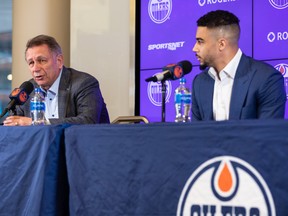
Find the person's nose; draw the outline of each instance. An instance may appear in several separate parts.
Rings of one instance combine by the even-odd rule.
[[[34,72],[37,72],[41,70],[40,63],[36,61],[35,62],[32,68],[33,73]]]
[[[196,53],[196,52],[200,51],[199,50],[197,46],[197,43],[195,43],[192,49],[192,51]]]

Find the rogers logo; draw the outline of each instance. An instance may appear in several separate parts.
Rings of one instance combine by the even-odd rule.
[[[276,40],[279,41],[284,41],[288,40],[288,32],[286,31],[282,32],[273,33],[275,32],[269,32],[267,36],[267,40],[272,43],[273,42]]]
[[[214,4],[218,4],[227,3],[236,2],[236,0],[198,0],[199,7],[200,6],[202,6]]]
[[[274,202],[270,191],[266,183],[257,170],[245,161],[235,157],[229,156],[221,156],[208,160],[198,167],[192,174],[186,183],[179,199],[177,211],[177,216],[212,215],[210,216],[243,215],[243,216],[248,215],[258,216],[262,215],[271,216],[276,216]]]

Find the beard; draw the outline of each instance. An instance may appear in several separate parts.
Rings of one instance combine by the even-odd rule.
[[[199,70],[204,70],[209,66],[205,63],[201,64],[200,64],[199,68],[201,69]]]

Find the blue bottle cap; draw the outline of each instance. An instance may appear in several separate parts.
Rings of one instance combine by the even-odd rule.
[[[35,88],[35,93],[38,93],[42,92],[40,88]]]
[[[186,78],[182,77],[181,79],[180,77],[180,83],[186,83]]]

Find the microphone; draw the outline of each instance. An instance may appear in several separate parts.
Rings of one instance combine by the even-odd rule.
[[[163,72],[155,75],[144,80],[147,82],[153,81],[154,82],[165,80],[176,80],[191,72],[192,68],[192,63],[186,60],[182,60],[184,61],[181,61],[176,64],[170,64],[165,67],[162,68]]]
[[[24,84],[23,82],[19,88],[15,88],[10,94],[9,97],[11,100],[8,104],[6,108],[5,108],[0,116],[1,119],[9,110],[14,110],[16,105],[23,105],[28,99],[30,94],[33,90],[34,88],[33,84],[29,81],[25,81]]]

